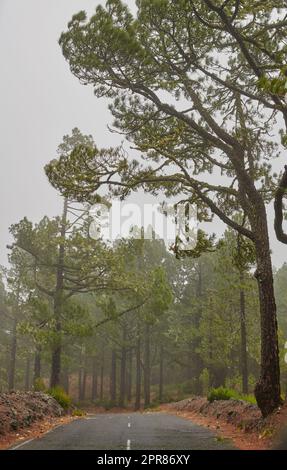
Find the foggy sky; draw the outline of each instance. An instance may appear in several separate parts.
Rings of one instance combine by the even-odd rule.
[[[99,146],[108,146],[119,141],[117,137],[109,133],[107,126],[111,119],[107,106],[107,100],[95,98],[91,87],[81,85],[71,73],[58,44],[58,39],[71,17],[80,10],[86,10],[89,15],[93,12],[97,4],[106,2],[97,0],[0,0],[0,56],[1,60],[0,91],[0,150],[1,154],[0,191],[1,224],[0,235],[0,264],[7,264],[7,254],[6,245],[9,241],[8,227],[25,216],[37,223],[44,215],[55,216],[61,212],[61,199],[49,184],[43,170],[44,165],[56,156],[56,150],[64,134],[70,134],[73,127],[79,127],[83,133],[92,134]],[[287,247],[276,242],[271,228],[273,263],[279,266],[287,259]],[[215,227],[211,227],[211,231],[215,231],[218,226],[217,222]],[[125,2],[134,5],[134,0]]]
[[[64,134],[70,134],[73,127],[79,127],[84,133],[93,134],[99,146],[110,145],[114,138],[107,132],[106,124],[111,121],[105,100],[98,100],[94,97],[92,88],[81,86],[76,78],[71,73],[58,44],[58,39],[73,14],[83,9],[92,14],[99,0],[0,0],[0,47],[1,67],[0,90],[0,141],[1,163],[0,185],[1,197],[0,264],[6,263],[7,253],[5,247],[8,241],[8,227],[25,216],[34,221],[39,221],[44,215],[53,216],[58,214],[61,209],[61,200],[57,193],[49,184],[42,167],[56,155],[56,150]]]

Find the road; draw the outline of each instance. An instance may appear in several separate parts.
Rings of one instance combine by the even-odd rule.
[[[226,440],[217,440],[215,434],[209,430],[177,416],[154,412],[152,413],[131,413],[91,415],[54,429],[41,438],[32,440],[14,447],[15,450],[200,450],[216,450],[233,449],[231,443]]]

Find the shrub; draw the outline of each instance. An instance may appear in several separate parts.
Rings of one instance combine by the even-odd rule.
[[[209,393],[207,398],[209,402],[212,402],[216,400],[227,400],[231,399],[240,400],[256,405],[256,400],[254,396],[255,395],[244,395],[239,393],[235,390],[223,387],[218,387],[220,388],[215,388],[211,389]]]
[[[72,402],[70,397],[61,386],[56,386],[48,390],[49,395],[53,397],[59,404],[62,408],[66,410],[70,407]]]
[[[72,415],[74,417],[81,417],[86,415],[86,412],[83,410],[77,408],[73,410]]]
[[[251,404],[257,405],[257,402],[255,396],[251,394],[247,395],[244,395],[240,396],[240,400],[241,398],[242,400],[247,402]]]
[[[40,392],[44,392],[46,391],[46,387],[44,382],[42,378],[37,378],[36,380],[35,378],[34,385],[34,390]]]
[[[228,400],[232,398],[235,398],[235,392],[232,390],[227,388],[221,387],[217,388],[212,388],[209,392],[207,398],[209,402],[212,402],[218,400]]]

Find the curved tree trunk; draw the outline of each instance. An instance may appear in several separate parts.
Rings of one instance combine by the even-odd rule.
[[[248,373],[247,350],[247,344],[246,321],[245,297],[245,293],[242,288],[240,291],[240,316],[241,338],[241,367],[242,387],[242,391],[244,394],[248,394]],[[244,274],[241,272],[240,277],[242,283],[244,279]]]
[[[278,330],[276,308],[273,280],[273,274],[270,250],[267,219],[265,206],[261,198],[256,201],[254,209],[254,214],[256,214],[256,219],[254,220],[256,237],[255,244],[257,267],[255,275],[258,285],[259,293],[261,324],[261,372],[259,380],[255,388],[255,394],[258,405],[263,415],[266,416],[276,409],[281,404],[280,383],[279,348],[278,343]]]
[[[283,199],[287,191],[287,165],[284,166],[285,170],[283,176],[280,181],[278,188],[275,194],[274,205],[275,216],[274,225],[275,232],[278,240],[283,243],[287,245],[287,234],[284,233],[283,226]]]

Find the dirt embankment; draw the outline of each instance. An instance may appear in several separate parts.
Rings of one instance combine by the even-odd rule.
[[[53,398],[46,394],[41,392],[12,392],[10,393],[5,393],[0,395],[0,435],[13,431],[15,431],[30,425],[35,421],[39,421],[48,416],[55,417],[60,417],[63,413],[63,409]]]
[[[66,421],[63,408],[57,402],[53,397],[41,392],[12,392],[0,394],[0,449],[8,447],[17,441],[22,440],[39,435],[45,432],[52,427]]]
[[[181,416],[216,431],[221,437],[231,439],[237,447],[243,450],[262,449],[267,449],[278,445],[282,429],[287,425],[287,403],[266,419],[262,418],[259,408],[255,405],[250,404],[241,400],[221,400],[210,402],[205,398],[201,397],[194,397],[175,403],[163,405],[161,409]]]

